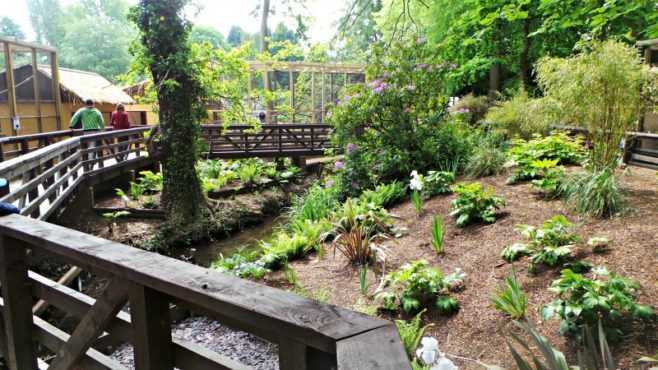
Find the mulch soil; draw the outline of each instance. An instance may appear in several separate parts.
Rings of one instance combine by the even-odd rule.
[[[526,184],[508,186],[504,184],[505,175],[477,180],[484,185],[493,187],[497,195],[506,198],[507,204],[501,211],[501,217],[495,224],[476,224],[461,229],[454,226],[454,221],[449,215],[450,203],[456,195],[437,196],[424,201],[424,213],[418,216],[409,200],[391,208],[390,212],[400,218],[395,220],[396,226],[408,228],[404,237],[384,242],[387,248],[387,273],[408,262],[423,258],[446,274],[460,268],[468,274],[464,289],[454,294],[460,305],[459,312],[450,316],[440,316],[433,310],[426,311],[424,322],[434,324],[425,334],[437,338],[442,351],[453,358],[461,370],[483,368],[473,361],[456,358],[460,357],[510,368],[516,368],[507,346],[510,331],[520,332],[514,326],[511,319],[493,307],[488,298],[496,292],[505,275],[510,273],[512,265],[505,262],[498,256],[505,245],[525,241],[514,227],[519,224],[538,225],[556,215],[564,215],[577,225],[573,230],[585,240],[596,235],[614,240],[606,253],[596,254],[585,246],[578,248],[576,258],[588,261],[595,265],[605,265],[618,274],[639,281],[643,286],[637,302],[658,309],[658,181],[654,171],[633,167],[631,175],[624,176],[631,192],[632,207],[624,216],[607,219],[588,219],[571,212],[562,201],[544,201]],[[360,294],[359,281],[360,268],[349,266],[345,258],[327,244],[326,258],[319,260],[316,255],[289,264],[296,272],[298,282],[312,293],[328,289],[331,293],[328,303],[353,309],[358,301],[373,306],[379,304],[371,298],[381,278],[369,270],[368,279],[369,287],[367,296]],[[554,279],[559,278],[560,268],[541,268],[531,274],[528,261],[523,259],[514,263],[521,287],[528,295],[528,317],[536,327],[553,345],[566,354],[570,363],[576,364],[577,345],[573,338],[559,335],[559,320],[555,318],[546,322],[541,319],[540,308],[557,297],[546,290]],[[635,361],[642,356],[653,356],[658,350],[658,329],[639,323],[633,323],[625,329],[621,342],[612,347],[619,369],[642,368]],[[434,216],[440,214],[444,217],[445,253],[437,256],[430,246],[430,224]],[[286,288],[291,288],[282,272],[275,272],[264,279],[265,284]],[[380,312],[380,315],[391,319],[404,317]]]

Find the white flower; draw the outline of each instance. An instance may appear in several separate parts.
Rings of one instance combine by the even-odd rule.
[[[431,365],[430,370],[459,370],[450,359],[448,359],[445,355],[438,347],[438,342],[435,338],[427,337],[423,337],[421,341],[422,347],[416,351],[416,355],[424,365]]]
[[[413,190],[418,190],[418,191],[422,190],[422,181],[416,170],[415,170],[411,172],[410,188]]]
[[[429,365],[434,364],[436,360],[439,356],[440,351],[438,347],[438,342],[435,338],[429,337],[423,337],[421,341],[422,347],[417,350],[416,353],[417,357],[421,359],[424,364]]]

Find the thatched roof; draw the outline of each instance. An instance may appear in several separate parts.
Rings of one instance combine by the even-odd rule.
[[[135,102],[129,95],[103,77],[95,73],[65,68],[59,68],[59,77],[62,90],[67,93],[73,102],[84,102],[85,99],[89,98],[93,99],[95,103],[104,104],[102,103],[113,104],[131,104]],[[52,78],[50,66],[38,65],[39,71]]]

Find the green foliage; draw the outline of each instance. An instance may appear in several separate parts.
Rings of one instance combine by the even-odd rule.
[[[455,182],[455,175],[453,172],[433,171],[428,171],[427,175],[422,177],[422,183],[423,187],[422,191],[424,195],[429,196],[433,196],[439,194],[450,193],[451,191],[450,185]]]
[[[532,252],[528,245],[523,243],[513,243],[513,244],[506,246],[503,250],[500,255],[504,260],[511,262],[515,260],[519,257],[525,255],[530,255]]]
[[[553,347],[547,339],[539,334],[539,333],[529,322],[525,323],[514,321],[515,325],[531,337],[534,345],[531,347],[528,342],[511,332],[510,334],[514,340],[529,352],[532,358],[532,362],[524,358],[520,354],[512,344],[508,342],[508,347],[519,369],[530,370],[570,370],[574,369],[587,370],[600,370],[599,363],[607,370],[612,370],[616,369],[612,355],[600,323],[598,325],[598,329],[599,344],[598,349],[595,344],[589,327],[583,328],[583,337],[587,338],[585,347],[578,351],[578,366],[569,366],[563,353]],[[543,363],[534,353],[534,348],[538,349],[544,360]],[[596,359],[599,352],[601,359]]]
[[[525,238],[529,240],[527,246],[519,243],[506,247],[501,256],[505,259],[512,260],[518,256],[533,252],[531,258],[533,263],[537,264],[544,263],[550,266],[566,261],[571,257],[571,252],[575,243],[582,243],[582,239],[578,235],[569,233],[569,231],[574,225],[567,220],[565,216],[554,216],[550,220],[546,221],[539,227],[528,225],[518,225],[517,229]]]
[[[411,195],[411,201],[414,207],[414,208],[418,214],[421,214],[423,210],[423,200],[421,194],[421,193],[416,190],[414,190]]]
[[[502,198],[494,196],[494,192],[492,188],[485,190],[477,183],[473,183],[468,185],[458,184],[451,188],[460,196],[451,202],[451,216],[458,216],[455,223],[459,227],[464,227],[473,222],[480,221],[490,223],[494,223],[497,218],[495,212],[499,207],[505,205],[506,201]]]
[[[437,254],[440,254],[444,252],[444,248],[443,243],[444,239],[443,220],[440,214],[434,217],[431,227],[431,245]]]
[[[500,289],[495,295],[488,298],[494,305],[494,307],[507,314],[514,319],[524,318],[527,307],[527,297],[525,293],[521,291],[516,276],[515,270],[513,267],[511,275],[505,277],[506,284],[500,283]]]
[[[469,159],[465,168],[465,173],[469,178],[473,179],[500,174],[506,161],[506,154],[504,150],[488,143],[481,143],[474,151],[473,155]]]
[[[197,172],[202,180],[202,185],[205,192],[217,191],[238,179],[245,185],[260,185],[268,183],[269,179],[281,182],[287,181],[295,176],[284,177],[284,173],[277,172],[276,165],[272,162],[267,162],[258,158],[250,158],[230,161],[218,160],[206,160],[200,161],[197,165]]]
[[[390,290],[381,292],[376,295],[376,299],[381,300],[383,309],[396,310],[400,305],[405,313],[415,312],[433,302],[441,314],[448,314],[454,312],[458,309],[458,302],[448,294],[449,290],[457,290],[463,282],[465,275],[459,268],[452,275],[444,276],[440,269],[430,267],[426,260],[417,260],[403,266],[387,275],[384,279],[384,283],[390,286]]]
[[[154,173],[151,171],[139,171],[140,176],[137,180],[138,184],[142,187],[145,193],[151,193],[158,192],[162,191],[163,185],[163,177],[162,173]]]
[[[485,115],[489,107],[489,100],[487,96],[476,96],[471,93],[460,98],[460,100],[449,108],[449,112],[452,114],[464,115],[468,123],[474,124],[480,121]]]
[[[589,239],[588,238],[587,245],[591,247],[593,252],[596,253],[600,253],[606,250],[609,245],[612,241],[611,239],[604,237],[593,237]]]
[[[415,351],[417,349],[421,339],[427,328],[433,326],[433,324],[429,324],[422,326],[421,325],[422,314],[427,310],[423,309],[408,322],[404,320],[394,320],[404,347],[407,354],[410,359],[414,357]]]
[[[297,221],[305,221],[303,220],[318,221],[327,218],[331,212],[335,210],[339,204],[334,189],[322,187],[319,184],[315,184],[309,188],[304,196],[293,196],[291,205],[285,214],[292,224]]]
[[[558,159],[551,160],[544,159],[539,161],[534,161],[530,164],[533,168],[533,172],[537,173],[537,179],[531,180],[531,186],[538,188],[543,195],[545,199],[552,199],[561,196],[561,186],[566,175],[564,168],[563,166],[557,166]]]
[[[130,197],[134,200],[138,200],[140,196],[144,194],[145,190],[143,186],[141,184],[134,182],[131,181],[129,185],[129,191]]]
[[[628,190],[622,181],[620,176],[615,174],[613,168],[605,168],[599,171],[575,172],[566,177],[563,184],[561,186],[561,190],[564,195],[566,201],[576,212],[588,215],[594,217],[610,217],[624,212],[629,202],[627,196]]]
[[[3,15],[0,19],[0,35],[7,36],[13,36],[20,40],[24,39],[25,35],[20,25],[15,22],[12,18]]]
[[[561,319],[560,330],[561,334],[576,333],[579,338],[583,339],[578,333],[579,329],[585,325],[592,327],[600,319],[604,334],[611,340],[616,341],[622,333],[619,328],[622,321],[639,319],[645,321],[651,321],[655,319],[655,314],[651,307],[639,305],[635,302],[640,285],[638,282],[618,275],[602,267],[598,267],[591,270],[592,279],[567,269],[562,270],[560,279],[554,281],[548,291],[558,295],[558,299],[551,302],[542,309],[542,318],[547,320],[556,315]]]
[[[551,162],[544,161],[558,161],[553,165],[578,164],[582,157],[584,149],[582,145],[582,137],[577,137],[573,138],[562,132],[553,131],[549,136],[534,135],[532,139],[528,140],[518,139],[513,140],[514,145],[509,149],[508,160],[505,166],[515,169],[513,175],[507,179],[507,184],[512,184],[520,181],[540,178],[546,169],[555,166],[548,166]]]
[[[269,272],[262,261],[256,260],[254,255],[244,255],[237,253],[228,258],[221,255],[219,260],[214,262],[211,266],[211,269],[217,270],[231,275],[243,278],[246,277],[252,277],[257,280],[261,278]]]
[[[547,131],[552,122],[545,118],[547,112],[551,107],[549,103],[543,98],[532,99],[525,89],[520,89],[514,96],[507,100],[497,101],[493,107],[489,109],[486,116],[486,120],[495,132],[513,137],[520,137],[526,139],[531,139],[533,135]]]
[[[367,276],[368,266],[369,265],[366,264],[362,265],[362,268],[360,276],[360,291],[362,295],[368,294],[367,293],[368,286],[367,283]]]
[[[257,167],[253,165],[247,165],[241,167],[238,171],[237,175],[240,180],[243,184],[249,184],[256,183],[260,178]]]
[[[374,209],[368,204],[365,209],[359,202],[348,199],[345,203],[343,207],[336,212],[333,217],[337,220],[336,225],[336,236],[333,243],[335,248],[343,254],[348,259],[350,263],[364,265],[370,262],[375,262],[384,258],[382,248],[375,242],[380,238],[382,234],[388,231],[390,216],[382,209]]]
[[[142,208],[147,209],[153,209],[157,208],[158,204],[157,200],[156,202],[152,197],[146,197],[142,202]]]
[[[654,84],[648,66],[644,65],[635,48],[613,40],[606,41],[591,41],[582,44],[578,55],[568,58],[544,58],[537,64],[537,78],[546,98],[556,102],[557,108],[553,113],[554,122],[583,126],[587,131],[587,140],[593,143],[593,148],[588,154],[588,164],[594,172],[615,167],[620,151],[619,145],[627,131],[635,127],[648,99]]]
[[[357,84],[345,90],[344,95],[331,109],[329,116],[334,128],[334,142],[340,146],[355,145],[358,149],[347,154],[344,167],[340,169],[340,187],[348,190],[354,185],[367,189],[373,183],[405,179],[412,170],[423,172],[440,168],[444,163],[456,159],[463,164],[471,150],[470,142],[474,129],[445,115],[448,100],[442,82],[451,67],[437,57],[437,49],[415,40],[407,40],[403,43],[394,42],[387,50],[376,48],[375,59],[367,69],[369,84]]]
[[[365,303],[363,299],[359,298],[356,303],[352,308],[354,310],[361,313],[371,316],[377,316],[377,307],[373,305],[369,305]]]
[[[388,184],[378,184],[374,190],[364,190],[361,194],[359,198],[360,201],[366,203],[372,203],[377,206],[386,207],[393,205],[406,194],[407,188],[403,182],[398,181],[394,181]]]
[[[116,220],[119,218],[129,216],[131,213],[127,211],[114,211],[116,212],[105,213],[101,215],[106,218],[109,222],[111,227],[112,226],[116,226]]]

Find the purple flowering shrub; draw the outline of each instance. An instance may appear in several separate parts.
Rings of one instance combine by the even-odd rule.
[[[441,170],[446,163],[461,159],[465,161],[468,156],[473,130],[466,125],[456,121],[446,110],[449,102],[444,82],[453,69],[448,62],[440,60],[438,48],[427,44],[421,36],[404,43],[396,43],[386,50],[376,48],[374,61],[366,70],[367,82],[348,87],[343,93],[343,97],[331,107],[329,119],[334,126],[334,142],[345,149],[344,165],[340,174],[340,185],[349,188],[371,188],[376,183],[405,179],[412,170]],[[358,150],[350,150],[349,145],[355,146]]]

